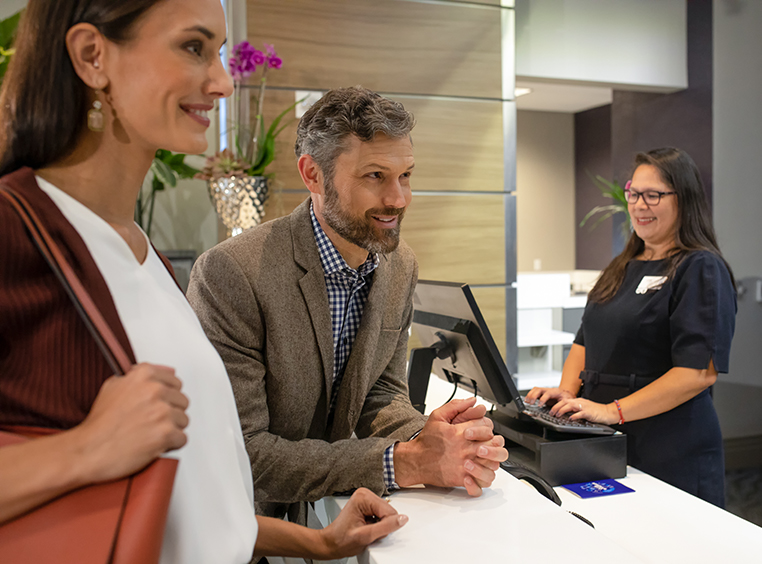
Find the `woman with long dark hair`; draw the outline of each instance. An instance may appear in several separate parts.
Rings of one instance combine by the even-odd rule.
[[[625,188],[633,232],[623,252],[606,267],[590,294],[580,329],[563,368],[561,383],[557,388],[535,388],[527,395],[528,401],[555,402],[550,412],[614,426],[627,434],[629,464],[718,506],[724,506],[724,463],[721,432],[710,392],[718,373],[727,373],[736,312],[735,280],[717,245],[699,172],[690,156],[677,148],[663,148],[636,155],[634,176]]]
[[[157,148],[199,154],[207,149],[206,133],[215,100],[231,94],[233,85],[218,56],[227,32],[220,0],[30,0],[17,34],[16,49],[0,94],[0,183],[24,198],[51,234],[134,364],[125,376],[116,378],[63,288],[30,239],[19,216],[5,198],[0,198],[0,426],[50,427],[62,432],[0,449],[0,524],[73,489],[133,474],[169,450],[179,461],[162,550],[162,563],[249,562],[253,553],[295,555],[325,559],[357,553],[367,544],[401,526],[406,520],[368,490],[359,491],[336,522],[321,532],[254,515],[251,470],[230,385],[223,364],[164,263],[132,216],[136,198]],[[365,516],[377,516],[381,522],[366,526]]]

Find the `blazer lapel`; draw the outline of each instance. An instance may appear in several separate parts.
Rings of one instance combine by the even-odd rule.
[[[327,401],[330,401],[333,375],[334,355],[333,339],[330,310],[324,274],[313,232],[309,213],[310,199],[297,206],[291,217],[291,229],[295,262],[306,271],[299,283],[311,319],[314,335],[320,352],[324,376],[325,388]]]

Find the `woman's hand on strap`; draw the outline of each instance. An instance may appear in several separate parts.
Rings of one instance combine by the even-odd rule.
[[[164,452],[183,446],[187,440],[183,430],[189,422],[185,412],[189,401],[181,391],[181,381],[175,377],[173,369],[161,366],[142,364],[133,367],[126,376],[109,378],[102,386],[85,421],[70,430],[0,448],[0,474],[3,486],[0,490],[0,523],[19,515],[73,489],[89,484],[123,477],[141,469]]]
[[[577,395],[570,391],[559,387],[551,388],[535,387],[526,395],[526,399],[530,404],[538,403],[541,405],[545,405],[548,401],[553,400],[557,402],[566,399],[573,399]]]
[[[583,419],[594,423],[598,423],[608,425],[619,423],[619,416],[615,404],[604,404],[598,403],[582,398],[565,398],[554,405],[550,410],[551,414],[556,415],[569,415],[572,420]]]
[[[86,419],[69,433],[76,436],[84,468],[88,472],[86,482],[96,482],[119,478],[139,470],[165,452],[182,447],[187,440],[184,430],[190,422],[185,412],[189,404],[188,398],[181,391],[182,383],[175,375],[174,369],[168,367],[143,363],[135,366],[124,376],[113,376],[104,382]]]

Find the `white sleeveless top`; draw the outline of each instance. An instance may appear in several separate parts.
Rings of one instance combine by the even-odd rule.
[[[161,564],[249,563],[257,534],[257,524],[254,512],[252,475],[233,395],[223,362],[209,341],[188,302],[149,243],[147,259],[140,264],[125,241],[109,224],[81,203],[37,175],[38,185],[55,203],[81,236],[107,284],[137,361],[173,367],[190,402],[187,412],[191,423],[186,429],[187,445],[168,454],[180,460],[173,491],[162,551]]]

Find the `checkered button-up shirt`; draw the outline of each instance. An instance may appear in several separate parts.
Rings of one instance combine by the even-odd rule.
[[[364,263],[356,270],[349,266],[322,229],[311,206],[310,211],[311,220],[325,279],[331,315],[334,352],[334,363],[329,411],[332,415],[348,359],[361,322],[363,312],[373,281],[373,274],[379,263],[379,256],[375,253],[370,253]],[[393,458],[393,444],[384,453],[384,479],[388,490],[397,488],[394,477]]]

